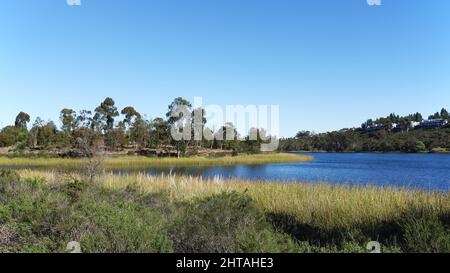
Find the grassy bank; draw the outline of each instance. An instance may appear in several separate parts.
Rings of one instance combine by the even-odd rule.
[[[68,241],[80,241],[85,252],[368,252],[365,248],[367,242],[376,240],[381,242],[385,252],[450,252],[450,194],[390,189],[343,187],[315,184],[268,183],[218,179],[206,180],[191,177],[133,175],[125,176],[103,175],[94,183],[86,183],[75,174],[65,175],[54,172],[22,170],[19,175],[7,174],[0,178],[0,251],[63,252]]]
[[[279,154],[269,154],[247,155],[242,155],[233,157],[229,156],[212,158],[206,157],[171,158],[158,158],[135,156],[111,157],[105,157],[105,166],[110,169],[130,169],[135,168],[162,167],[183,167],[206,166],[225,166],[241,164],[256,164],[279,163],[300,162],[309,161],[313,159],[312,157],[281,153]],[[76,168],[85,165],[86,159],[41,158],[16,158],[0,157],[0,166],[31,167],[66,168]]]

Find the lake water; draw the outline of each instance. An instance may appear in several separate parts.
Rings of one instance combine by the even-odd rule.
[[[356,153],[300,153],[314,156],[315,160],[310,162],[260,165],[243,165],[223,167],[191,168],[173,168],[171,172],[179,174],[200,176],[210,178],[217,176],[225,178],[235,178],[257,180],[273,180],[307,182],[311,183],[324,182],[335,184],[358,185],[392,186],[406,188],[416,188],[437,191],[450,191],[450,155],[446,154],[378,154]],[[141,170],[153,175],[170,172],[170,169],[150,169],[148,170]]]

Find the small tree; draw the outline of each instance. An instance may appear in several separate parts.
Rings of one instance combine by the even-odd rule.
[[[421,141],[416,141],[415,146],[416,150],[419,151],[424,151],[426,149],[426,145]]]
[[[103,140],[91,131],[85,131],[85,134],[80,134],[76,139],[76,146],[78,149],[87,159],[83,168],[83,173],[89,182],[94,182],[95,178],[104,172]]]

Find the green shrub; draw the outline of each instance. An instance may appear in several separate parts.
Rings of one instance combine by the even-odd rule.
[[[87,187],[87,183],[83,181],[79,180],[73,180],[69,182],[68,182],[65,187],[65,191],[71,200],[75,201],[79,199],[81,194]]]
[[[414,207],[402,214],[398,222],[399,226],[401,227],[402,233],[403,247],[405,252],[414,253],[450,253],[450,230],[440,218],[438,214],[431,208],[416,208]]]
[[[161,214],[157,212],[145,209],[135,204],[127,203],[112,205],[108,203],[92,203],[85,207],[86,216],[90,225],[80,228],[80,241],[84,252],[121,253],[151,253],[172,252],[172,243],[167,237],[164,230],[164,221]]]
[[[165,229],[166,224],[161,212],[146,205],[142,205],[139,198],[134,199],[130,196],[126,197],[122,192],[106,191],[95,186],[89,186],[81,181],[71,181],[60,186],[46,186],[34,180],[13,180],[11,175],[4,175],[0,180],[0,252],[65,252],[67,243],[71,241],[80,241],[83,252],[168,252],[172,250],[171,243],[166,234]],[[150,204],[150,197],[145,197],[145,204]]]
[[[0,169],[0,179],[2,179],[7,180],[5,179],[12,180],[19,180],[20,178],[16,171],[9,169]]]
[[[294,251],[295,245],[290,238],[285,235],[275,233],[272,226],[265,219],[264,213],[255,207],[251,199],[246,195],[234,192],[230,193],[224,193],[201,199],[197,199],[192,202],[182,204],[182,208],[180,214],[175,221],[170,231],[171,237],[174,243],[174,251],[184,253],[230,253],[253,252],[285,252]]]

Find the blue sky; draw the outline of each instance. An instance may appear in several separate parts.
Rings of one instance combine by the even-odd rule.
[[[15,115],[22,110],[29,113],[33,120],[36,116],[57,121],[60,109],[68,107],[78,110],[95,108],[107,95],[113,97],[120,108],[131,104],[149,117],[162,116],[173,97],[182,96],[192,101],[195,96],[202,96],[205,104],[279,104],[281,113],[281,136],[289,136],[300,130],[312,130],[318,132],[356,126],[368,118],[382,116],[394,111],[400,115],[418,111],[427,115],[450,105],[450,0],[382,0],[382,6],[368,6],[365,0],[115,0],[81,0],[81,7],[69,7],[64,0],[2,0],[0,8],[0,127],[13,123]]]

